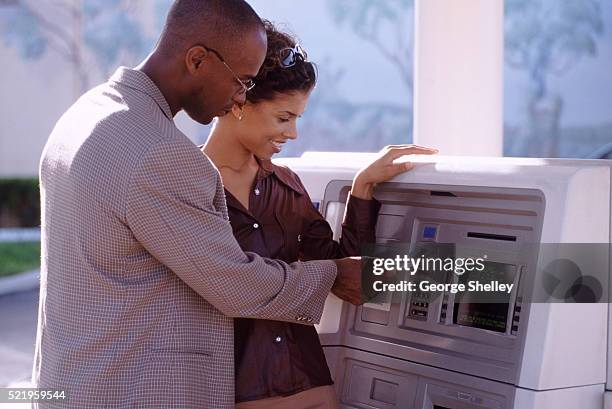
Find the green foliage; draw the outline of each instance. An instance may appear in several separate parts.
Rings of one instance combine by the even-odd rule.
[[[0,227],[36,227],[40,225],[40,208],[39,185],[38,179],[0,179]]]
[[[40,265],[40,242],[22,242],[0,243],[0,277],[37,269]]]

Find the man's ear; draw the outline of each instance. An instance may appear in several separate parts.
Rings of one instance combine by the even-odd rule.
[[[205,58],[207,57],[208,51],[201,46],[193,46],[186,51],[185,58],[185,64],[187,69],[190,74],[196,74],[199,70],[203,68]]]

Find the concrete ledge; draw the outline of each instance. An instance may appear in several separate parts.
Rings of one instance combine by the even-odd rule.
[[[40,283],[40,270],[35,270],[0,278],[0,296],[34,289],[38,287]]]
[[[33,241],[40,241],[41,237],[41,228],[0,228],[0,242],[10,242]]]

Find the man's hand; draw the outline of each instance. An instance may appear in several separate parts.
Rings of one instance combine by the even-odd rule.
[[[356,305],[361,305],[364,301],[362,297],[362,262],[361,257],[349,257],[345,258],[333,260],[336,264],[337,268],[337,276],[331,290],[333,294],[346,301]]]

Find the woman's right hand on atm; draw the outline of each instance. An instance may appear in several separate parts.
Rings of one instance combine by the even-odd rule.
[[[394,163],[394,160],[406,155],[423,154],[429,155],[438,153],[438,149],[423,147],[411,144],[404,144],[402,145],[389,145],[384,147],[379,153],[378,157],[370,164],[358,171],[353,181],[351,192],[352,195],[359,198],[368,200],[372,199],[373,190],[375,185],[388,180],[412,168],[412,162],[404,162]]]

